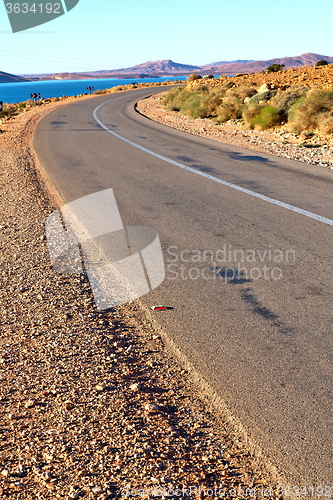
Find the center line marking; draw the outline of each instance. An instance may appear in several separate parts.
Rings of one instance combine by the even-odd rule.
[[[203,172],[199,171],[180,163],[174,161],[139,145],[123,137],[107,128],[97,117],[97,110],[109,102],[119,99],[112,99],[103,103],[94,109],[93,116],[96,121],[104,130],[121,140],[144,152],[171,164],[198,175],[228,187],[270,203],[281,207],[300,214],[326,224],[332,226],[333,226],[333,220],[327,218],[302,209],[294,206],[266,196],[217,178]]]

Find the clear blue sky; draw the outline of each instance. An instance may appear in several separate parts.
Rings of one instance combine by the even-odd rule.
[[[333,0],[319,0],[315,2],[307,0],[282,0],[275,2],[268,0],[251,1],[247,0],[170,0],[160,2],[156,0],[80,0],[77,6],[60,18],[30,30],[14,34],[11,31],[4,4],[0,3],[0,71],[19,74],[81,71],[124,68],[150,60],[171,59],[176,62],[188,64],[202,64],[223,60],[250,59],[268,59],[276,57],[295,56],[305,52],[312,52],[333,57],[333,38],[332,34]]]

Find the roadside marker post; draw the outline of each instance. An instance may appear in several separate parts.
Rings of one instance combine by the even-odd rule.
[[[3,108],[3,101],[0,101],[0,112],[2,112]]]
[[[94,87],[92,86],[88,86],[87,89],[88,90],[90,91],[90,95],[91,95],[91,91],[92,91]]]
[[[31,93],[31,98],[34,99],[36,105],[36,99],[39,99],[40,97],[40,93]]]

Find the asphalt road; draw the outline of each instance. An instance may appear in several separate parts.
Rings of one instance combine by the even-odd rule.
[[[313,484],[333,487],[332,400],[333,269],[332,264],[333,221],[333,171],[201,138],[157,124],[138,114],[133,107],[138,99],[161,90],[145,89],[113,96],[104,96],[70,104],[47,115],[38,125],[34,138],[36,154],[54,186],[66,202],[108,188],[113,188],[124,226],[150,226],[158,231],[164,254],[166,278],[160,286],[144,298],[147,305],[165,304],[175,309],[157,313],[161,326],[195,368],[218,394],[274,465],[285,474],[291,484],[299,487]],[[95,115],[102,124],[115,134],[143,148],[138,148],[101,128],[92,114],[99,105]],[[319,220],[291,210],[286,204],[327,219]],[[232,186],[198,175],[194,171],[203,172]],[[262,199],[232,187],[237,186],[263,196]],[[171,163],[149,153],[145,149],[175,162]],[[281,202],[282,206],[270,202],[265,197]]]

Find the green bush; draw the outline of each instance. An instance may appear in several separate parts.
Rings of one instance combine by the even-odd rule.
[[[263,130],[274,126],[279,124],[280,120],[279,111],[275,107],[270,105],[266,105],[260,109],[259,113],[253,117],[251,124],[253,128],[259,127]]]
[[[286,121],[288,118],[288,114],[289,110],[300,98],[306,94],[309,89],[305,87],[295,86],[283,91],[279,89],[275,96],[271,97],[270,104],[278,109],[281,119]]]
[[[284,64],[273,64],[268,67],[267,66],[267,71],[270,72],[277,72],[282,71],[285,66]]]
[[[181,106],[186,99],[189,94],[190,93],[183,88],[181,87],[176,87],[171,89],[166,93],[166,94],[163,100],[162,104],[168,108],[170,110],[176,111],[180,111]]]
[[[222,99],[222,91],[204,85],[193,91],[188,91],[181,87],[174,88],[169,91],[164,98],[163,104],[170,110],[183,112],[182,113],[193,118],[204,118],[216,115],[216,110]]]
[[[189,83],[196,80],[200,80],[202,79],[201,75],[194,73],[192,73],[192,75],[191,73],[187,79],[187,83]]]
[[[253,120],[260,112],[264,107],[264,105],[262,104],[250,104],[248,103],[243,109],[243,114],[242,114],[244,121],[246,127],[252,129],[254,128],[254,124]]]
[[[218,106],[217,111],[217,123],[223,123],[231,119],[241,119],[244,105],[244,100],[246,97],[250,97],[254,95],[256,91],[253,87],[245,86],[238,87],[233,87],[228,89],[225,93],[222,103]],[[224,88],[223,86],[222,90],[223,92]]]
[[[317,62],[315,66],[324,66],[330,64],[325,60],[321,60]]]
[[[26,103],[22,102],[21,102],[18,107],[18,109],[22,109],[26,108]]]
[[[290,109],[288,115],[291,130],[299,132],[303,130],[313,130],[318,127],[332,115],[333,107],[333,91],[327,90],[314,90],[309,92],[298,100]]]

